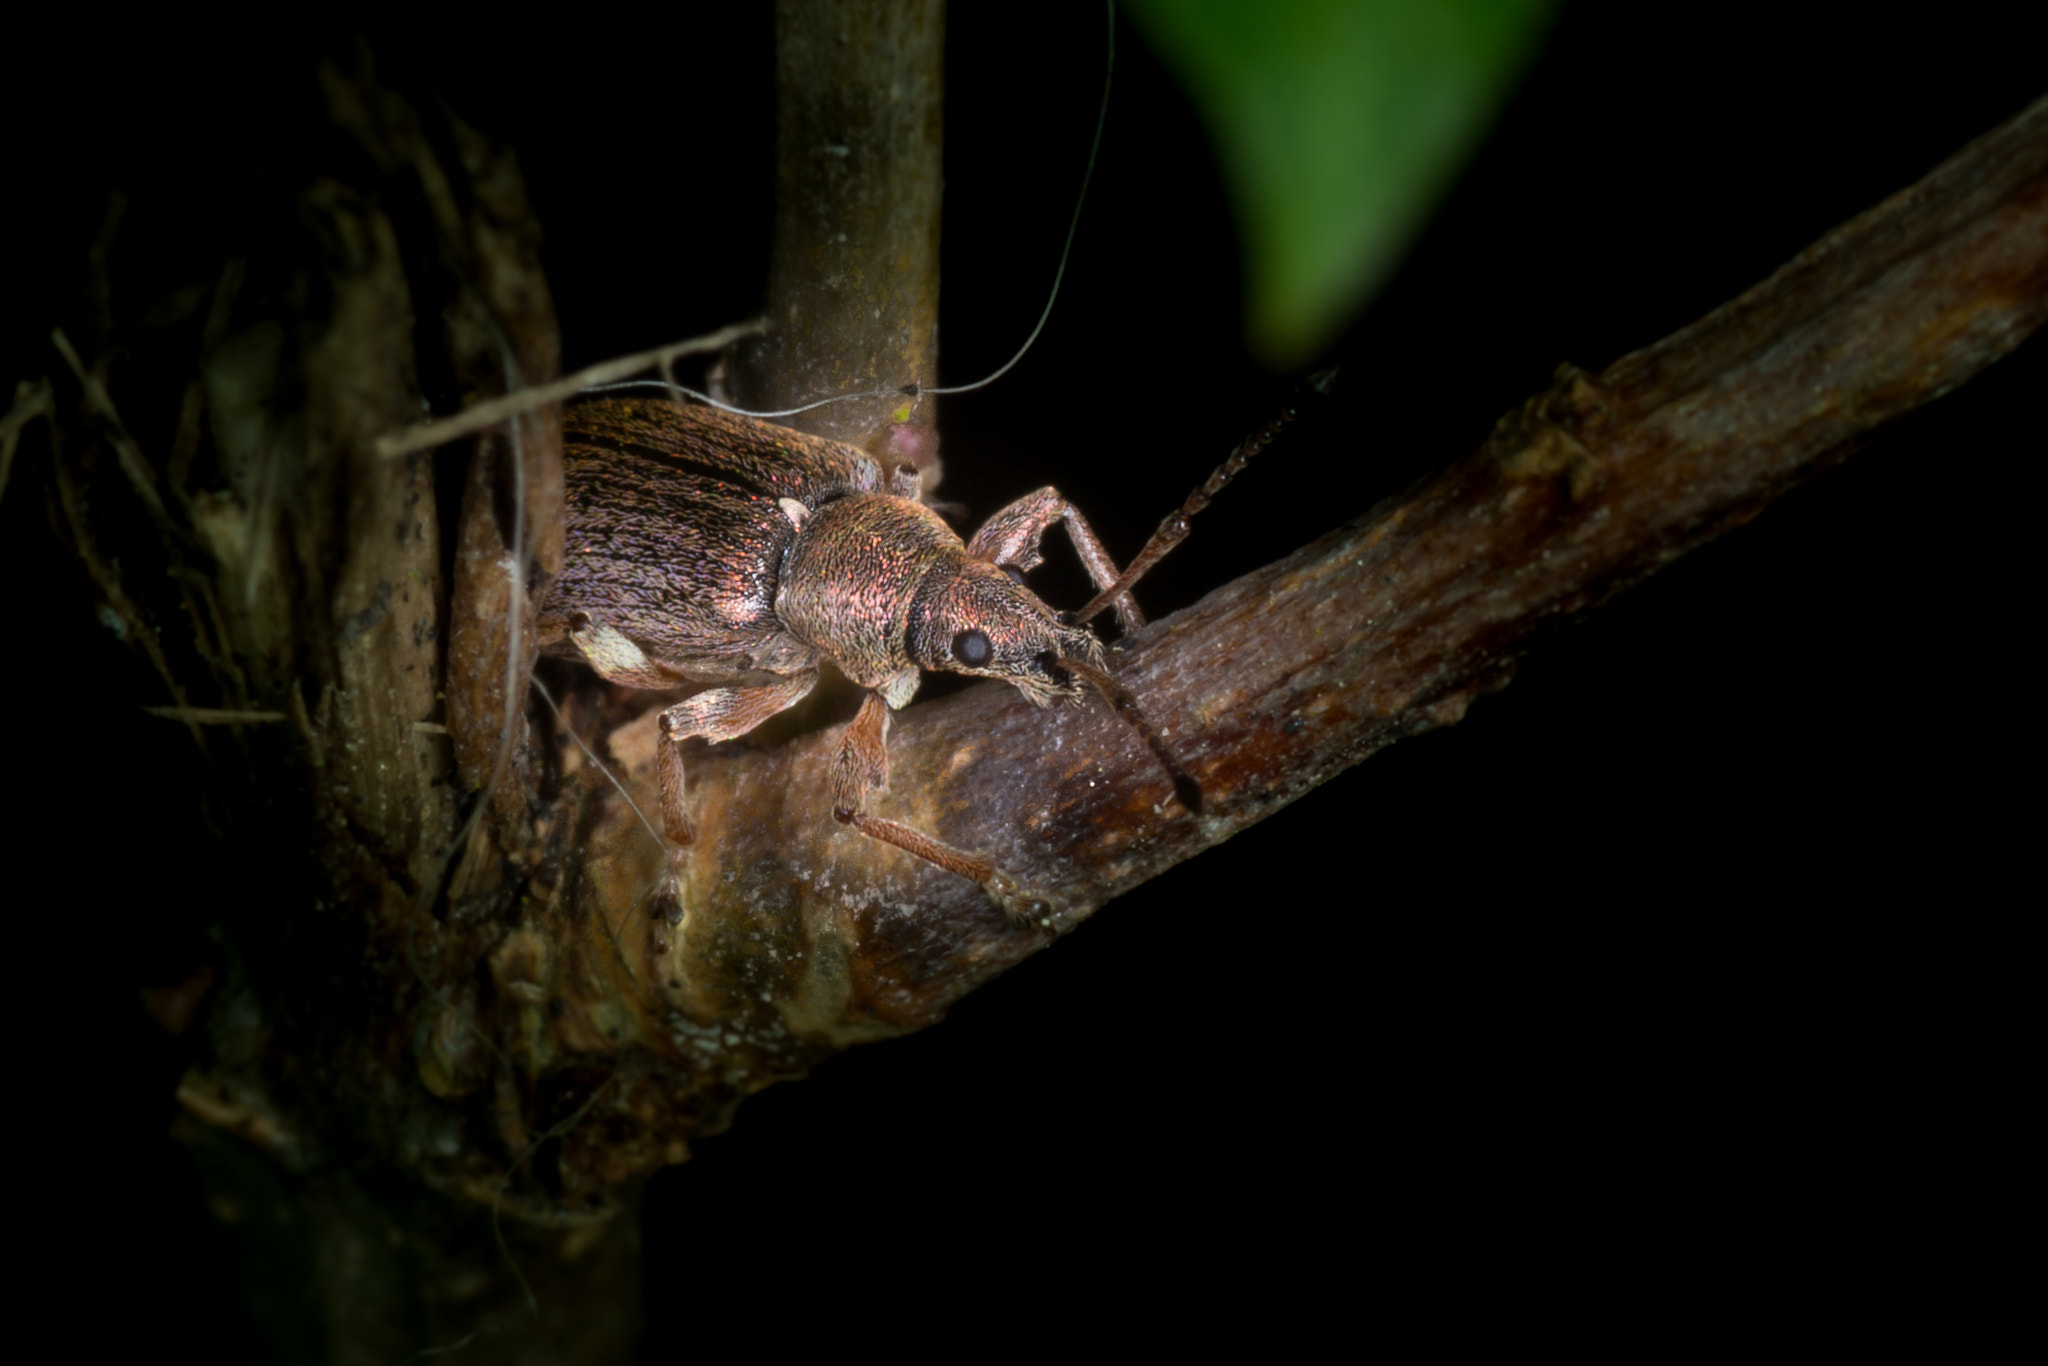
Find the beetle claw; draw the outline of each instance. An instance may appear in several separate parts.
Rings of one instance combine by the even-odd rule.
[[[994,870],[982,884],[988,895],[1004,913],[1009,929],[1019,931],[1049,923],[1052,907],[1048,899],[1020,885],[1000,870]]]
[[[679,878],[672,874],[663,878],[655,894],[652,908],[653,916],[666,927],[672,929],[679,926],[685,918],[686,912]]]

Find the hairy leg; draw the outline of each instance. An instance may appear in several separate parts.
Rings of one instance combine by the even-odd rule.
[[[1012,929],[1022,929],[1043,918],[1048,909],[1043,901],[1022,888],[990,860],[949,846],[904,823],[868,814],[864,809],[868,793],[887,787],[886,739],[890,712],[879,693],[870,692],[846,734],[833,771],[834,817],[867,835],[980,884],[1004,912]]]
[[[1063,521],[1076,553],[1098,590],[1108,590],[1119,578],[1119,570],[1079,511],[1050,485],[1025,496],[993,514],[968,544],[969,556],[1026,572],[1044,561],[1039,547],[1043,533],[1054,523]],[[1114,600],[1122,627],[1127,635],[1142,626],[1145,620],[1128,591],[1120,592]]]

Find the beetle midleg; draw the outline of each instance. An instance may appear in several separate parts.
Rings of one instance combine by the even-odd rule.
[[[1022,895],[1014,881],[987,859],[949,846],[908,825],[864,812],[866,793],[887,786],[886,740],[890,711],[880,693],[870,692],[847,732],[835,764],[833,776],[835,818],[870,837],[889,844],[981,885],[1005,912],[1013,928],[1023,928],[1044,909],[1033,899]]]
[[[681,874],[687,847],[695,841],[695,830],[686,807],[680,741],[699,735],[714,743],[739,737],[801,700],[817,684],[818,672],[809,670],[765,686],[715,688],[700,692],[664,710],[658,719],[662,737],[657,743],[657,765],[662,823],[671,865],[670,888],[672,892]],[[672,898],[666,911],[672,923],[681,918],[680,898]]]
[[[1055,522],[1064,521],[1071,544],[1098,590],[1107,590],[1119,580],[1119,570],[1081,513],[1051,486],[1033,492],[994,513],[976,533],[968,546],[969,556],[1027,571],[1043,561],[1038,545],[1045,531]],[[1142,626],[1145,619],[1127,590],[1114,600],[1123,630],[1127,635]]]

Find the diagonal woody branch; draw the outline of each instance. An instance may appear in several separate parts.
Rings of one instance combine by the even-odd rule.
[[[1401,496],[1142,633],[1115,666],[1202,784],[1209,802],[1199,819],[1169,803],[1166,780],[1135,738],[1102,708],[1039,714],[1008,688],[985,686],[904,714],[891,742],[891,787],[876,809],[990,856],[1051,900],[1055,928],[1068,929],[1117,894],[1243,829],[1394,740],[1460,719],[1473,697],[1503,685],[1543,624],[1583,610],[1749,517],[1799,481],[1844,457],[1860,435],[1945,393],[2019,344],[2048,317],[2048,99],[1958,153],[1924,180],[1830,234],[1738,300],[1596,375],[1564,367],[1555,385],[1503,419],[1482,449]],[[686,943],[642,980],[669,981],[693,1012],[774,995],[783,1020],[801,1034],[846,1039],[935,1020],[958,997],[1046,943],[1046,935],[1013,934],[977,888],[834,828],[827,807],[835,729],[766,754],[706,756],[692,798],[716,856],[699,858]],[[806,954],[781,966],[713,947],[741,919]],[[617,744],[640,772],[641,740],[623,733]]]

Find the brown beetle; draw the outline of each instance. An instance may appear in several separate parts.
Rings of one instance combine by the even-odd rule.
[[[1018,928],[1033,919],[1032,897],[991,862],[865,810],[868,794],[886,786],[888,716],[908,703],[927,669],[1004,679],[1040,706],[1077,701],[1092,684],[1135,726],[1168,772],[1183,806],[1199,811],[1200,793],[1107,671],[1101,644],[1086,627],[1065,621],[1021,584],[1022,574],[1041,562],[1040,539],[1061,521],[1101,595],[1079,618],[1114,604],[1126,632],[1143,623],[1127,592],[1130,581],[1166,547],[1149,547],[1122,577],[1079,512],[1049,486],[1002,508],[966,543],[919,498],[919,476],[908,464],[888,473],[861,449],[722,411],[655,398],[605,398],[572,405],[565,422],[566,541],[563,572],[543,605],[538,625],[544,652],[583,660],[610,682],[653,690],[712,684],[662,712],[658,764],[662,826],[671,860],[667,913],[681,918],[677,875],[695,834],[685,804],[680,742],[695,735],[713,742],[739,737],[807,695],[825,658],[868,692],[834,764],[833,800],[836,819],[981,884]]]

